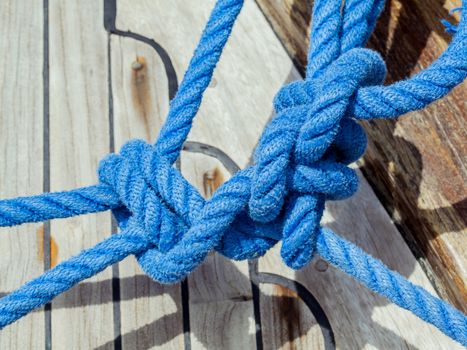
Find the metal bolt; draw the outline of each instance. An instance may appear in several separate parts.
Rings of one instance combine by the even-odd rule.
[[[320,272],[324,272],[328,269],[329,265],[327,262],[321,259],[318,259],[315,264],[314,266],[316,270]]]
[[[132,64],[132,66],[131,66],[133,70],[138,71],[136,70],[141,70],[143,68],[143,64],[142,63],[138,61],[134,61]]]

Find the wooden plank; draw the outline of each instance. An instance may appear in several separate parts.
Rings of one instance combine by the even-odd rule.
[[[193,349],[233,349],[237,348],[246,349],[256,349],[255,325],[253,298],[248,266],[247,261],[239,262],[232,261],[216,253],[211,253],[202,265],[188,277],[191,343]],[[219,161],[205,155],[190,153],[183,153],[181,160],[182,172],[189,182],[198,188],[204,197],[209,198],[212,194],[230,175]]]
[[[43,190],[43,170],[44,166],[43,149],[43,84],[42,73],[44,52],[43,51],[43,10],[41,1],[1,1],[0,6],[0,48],[2,55],[0,62],[0,148],[1,152],[0,163],[0,197],[4,198],[39,193]],[[44,264],[42,224],[30,224],[19,227],[0,229],[0,249],[1,253],[0,274],[0,293],[5,294],[12,291],[43,272]],[[44,312],[39,310],[0,331],[0,349],[41,349],[45,345]]]
[[[278,284],[260,284],[261,326],[263,343],[264,349],[325,349],[324,339],[319,326],[314,316],[297,293]]]
[[[117,150],[127,141],[133,138],[141,138],[150,141],[155,139],[167,112],[169,99],[168,80],[162,60],[152,46],[126,37],[111,35],[111,62],[115,145]],[[121,335],[123,348],[130,349],[169,348],[178,349],[183,348],[184,344],[181,292],[180,284],[164,285],[157,283],[144,274],[134,257],[130,257],[119,264],[121,303]],[[119,11],[117,18],[127,18],[135,21],[139,20],[139,14],[134,12]]]
[[[304,269],[297,271],[286,268],[280,261],[278,246],[259,261],[259,271],[273,273],[285,276],[302,284],[314,295],[328,317],[334,332],[338,349],[358,349],[365,348],[388,349],[463,349],[461,345],[453,341],[431,325],[425,323],[410,313],[389,302],[384,298],[374,294],[340,271],[330,266],[323,260],[316,258]],[[424,272],[412,254],[367,182],[360,173],[360,188],[357,194],[349,200],[328,203],[323,220],[323,224],[359,246],[416,284],[422,286],[432,293],[436,293]]]
[[[226,48],[203,100],[188,139],[220,148],[226,153],[241,167],[246,166],[250,160],[252,151],[271,113],[272,99],[280,84],[271,87],[268,80],[285,82],[292,67],[289,59],[284,66],[284,51],[254,3],[246,1],[245,6],[235,27],[235,31]],[[122,30],[129,30],[154,39],[169,53],[178,77],[182,78],[207,18],[214,4],[213,0],[202,0],[192,7],[192,2],[185,0],[170,2],[157,1],[151,2],[138,2],[127,0],[118,0],[118,12],[126,16],[117,15],[117,27]],[[263,75],[256,72],[259,66],[263,66]],[[241,88],[249,85],[249,89],[246,94]],[[262,89],[253,88],[252,81]]]
[[[102,3],[91,0],[72,2],[63,0],[50,3],[50,177],[51,191],[70,189],[93,184],[97,182],[96,170],[99,162],[109,151],[108,91],[107,86],[107,36],[102,24],[103,12]],[[52,346],[57,349],[84,348],[94,348],[110,341],[114,338],[111,275],[112,270],[108,269],[56,298],[52,304]],[[90,247],[106,238],[110,233],[111,225],[109,212],[63,220],[54,220],[51,225],[51,235],[55,240],[58,252],[57,262],[63,261],[85,248]]]
[[[467,259],[466,210],[465,199],[467,195],[467,171],[465,167],[466,149],[465,102],[467,98],[467,84],[463,83],[445,98],[422,111],[412,113],[396,121],[380,121],[364,123],[370,139],[362,169],[367,178],[414,252],[426,269],[441,294],[459,308],[467,311],[467,293],[466,280]],[[377,49],[386,60],[389,72],[387,83],[399,80],[417,72],[430,64],[445,50],[451,38],[445,31],[439,19],[450,19],[448,10],[460,6],[460,1],[415,0],[409,1],[392,0],[387,2],[386,8],[370,41],[370,47]],[[312,4],[304,0],[256,0],[290,55],[302,71],[306,62],[306,53],[308,45],[308,27]]]

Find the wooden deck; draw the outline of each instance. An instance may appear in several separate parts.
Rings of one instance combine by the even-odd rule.
[[[98,163],[108,152],[117,151],[129,138],[155,139],[208,16],[215,1],[194,1],[68,0],[6,0],[0,2],[0,162],[0,198],[74,188],[95,183]],[[333,349],[332,338],[339,349],[463,349],[438,330],[371,292],[318,258],[300,272],[286,268],[275,249],[256,262],[232,262],[215,253],[182,284],[163,286],[147,278],[132,257],[71,289],[43,310],[37,310],[0,332],[0,349],[279,349]],[[300,78],[300,59],[294,59],[293,50],[303,49],[300,33],[305,33],[307,8],[299,1],[247,0],[210,85],[181,158],[180,171],[207,197],[239,168],[246,167],[263,128],[272,115],[272,97],[284,83]],[[362,174],[359,192],[350,200],[328,203],[323,223],[419,285],[437,294],[429,277],[400,233],[413,232],[412,214],[431,229],[438,211],[430,209],[439,202],[423,202],[417,206],[412,186],[387,187],[386,177],[396,181],[416,168],[415,189],[422,198],[435,198],[429,194],[437,191],[440,202],[444,191],[430,188],[430,179],[448,174],[442,172],[424,177],[425,170],[437,168],[434,154],[423,167],[406,151],[405,132],[416,135],[406,117],[403,122],[369,132],[373,140],[363,168],[382,202]],[[117,230],[108,213],[0,230],[0,293],[4,295],[45,270],[100,241]],[[421,244],[428,257],[449,246],[450,252],[441,254],[455,260],[452,270],[435,264],[447,278],[436,280],[444,296],[465,308],[465,224],[451,229],[439,230],[433,246]],[[466,193],[461,160],[452,162],[453,186],[441,224],[459,221],[461,207]],[[434,122],[442,123],[445,109],[450,109],[449,120],[465,125],[465,83],[448,99],[413,117],[436,114]],[[417,142],[428,142],[446,133],[437,144],[440,157],[446,157],[443,146],[456,151],[445,160],[466,156],[458,125],[453,123],[450,131],[439,126],[436,134],[430,133],[430,124]],[[398,208],[407,209],[402,191],[419,211],[403,216],[402,224],[388,214],[388,201],[383,192],[397,193]],[[393,138],[377,139],[382,134],[398,138],[394,152],[402,151],[400,164],[410,163],[412,167],[401,167],[396,176],[390,172],[391,158],[385,158]],[[442,51],[449,39],[436,30],[433,37],[436,42]],[[273,14],[284,14],[281,7],[298,16],[292,21]],[[439,53],[430,50],[424,64]],[[296,42],[280,34],[289,31]],[[391,1],[394,12],[399,2]]]

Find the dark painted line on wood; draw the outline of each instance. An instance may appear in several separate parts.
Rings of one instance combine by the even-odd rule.
[[[248,261],[249,270],[249,274],[252,290],[253,299],[254,317],[256,326],[255,333],[256,345],[258,350],[263,350],[264,347],[262,333],[262,326],[260,308],[260,292],[259,285],[256,278],[257,272],[257,261],[253,260]]]
[[[186,278],[180,283],[181,293],[181,301],[183,329],[184,343],[184,350],[191,350],[191,332],[190,315],[189,294],[189,290],[188,279]],[[175,162],[175,168],[181,172],[182,161],[181,160],[181,154]]]
[[[50,138],[49,134],[50,118],[50,110],[49,105],[50,101],[49,76],[49,4],[48,0],[43,0],[43,78],[43,162],[43,192],[50,192]],[[44,222],[43,235],[44,269],[45,271],[51,269],[51,246],[50,225],[50,221]],[[47,303],[44,307],[44,312],[45,350],[51,350],[52,326],[52,313],[51,315],[52,308],[51,303]]]
[[[188,279],[184,279],[180,284],[181,292],[181,298],[182,318],[182,322],[184,341],[184,350],[191,350],[191,334],[190,315],[189,294],[189,290]],[[175,162],[175,168],[181,172],[181,154]]]
[[[112,33],[115,29],[116,15],[116,0],[103,0],[104,12],[104,22],[103,22],[105,30],[110,33]]]
[[[129,31],[123,31],[116,28],[117,5],[115,0],[104,0],[104,28],[110,33],[118,36],[131,38],[144,43],[152,47],[157,52],[163,63],[168,80],[168,90],[169,100],[172,100],[176,93],[178,88],[178,81],[175,69],[171,59],[167,51],[158,43],[154,39],[148,38],[140,34]]]
[[[184,350],[191,350],[191,332],[190,315],[189,294],[189,290],[188,279],[186,278],[180,283],[181,293],[181,301],[183,329],[184,343]],[[175,168],[181,172],[181,167],[182,165],[181,154],[177,159],[175,163]]]
[[[116,29],[111,33],[119,36],[131,38],[138,41],[142,42],[150,46],[157,52],[163,63],[168,79],[168,90],[169,100],[172,100],[176,93],[178,88],[178,82],[175,69],[170,58],[168,54],[162,46],[152,39],[147,38],[139,34],[128,31],[123,31]]]
[[[112,284],[111,282],[112,294],[113,320],[114,342],[114,350],[122,350],[121,322],[121,311],[120,306],[121,294],[119,272],[119,265],[115,263],[112,267]],[[108,32],[107,41],[107,57],[108,71],[107,69],[108,107],[109,145],[109,150],[111,153],[115,152],[114,118],[112,81],[111,54],[111,34]],[[118,225],[113,215],[111,218],[111,223],[110,227],[112,234],[118,234]]]
[[[191,350],[191,339],[190,332],[191,334],[190,319],[189,296],[189,288],[187,278],[181,282],[181,292],[182,310],[183,330],[184,334],[184,338],[185,350]]]
[[[308,307],[320,327],[324,340],[325,350],[331,350],[336,349],[334,332],[324,311],[317,300],[309,290],[297,281],[291,280],[282,276],[270,273],[258,272],[257,260],[251,261],[252,267],[251,271],[252,273],[252,278],[257,284],[264,283],[280,285],[293,291],[298,294],[298,295]]]
[[[224,152],[218,148],[205,144],[197,142],[191,141],[186,141],[183,146],[183,150],[188,152],[204,154],[209,156],[215,158],[220,161],[229,172],[232,175],[239,171],[240,171],[240,167]]]

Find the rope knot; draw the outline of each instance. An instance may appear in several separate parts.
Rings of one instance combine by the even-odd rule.
[[[122,205],[112,210],[118,222],[119,226],[122,230],[131,227],[141,233],[141,240],[147,240],[148,248],[142,255],[137,257],[145,271],[150,271],[154,269],[147,260],[143,262],[142,257],[150,252],[160,254],[166,253],[174,247],[187,229],[187,225],[182,216],[175,212],[168,202],[164,201],[160,184],[158,177],[169,172],[173,176],[177,176],[170,165],[163,160],[158,154],[155,147],[142,140],[131,140],[124,145],[119,154],[111,154],[102,160],[99,167],[99,176],[100,182],[112,188],[120,199]]]
[[[211,200],[206,202],[192,185],[162,156],[158,152],[156,146],[149,144],[142,140],[131,140],[122,147],[120,154],[111,154],[101,161],[99,169],[99,178],[101,183],[109,187],[120,199],[120,204],[113,212],[122,231],[137,232],[136,239],[144,243],[145,248],[136,256],[143,270],[155,280],[166,283],[179,281],[203,261],[206,254],[214,249],[230,258],[239,260],[255,258],[265,253],[277,240],[270,237],[277,237],[277,223],[265,225],[256,225],[243,210],[247,203],[250,184],[251,171],[245,170],[243,176],[238,176],[217,192]],[[129,238],[135,240],[134,235]]]
[[[358,180],[356,172],[346,166],[363,155],[366,145],[366,136],[364,130],[352,118],[353,102],[359,88],[383,83],[386,71],[385,64],[379,54],[368,49],[354,48],[342,54],[312,79],[294,82],[283,87],[276,96],[274,103],[277,115],[265,129],[255,153],[255,171],[249,203],[249,212],[253,220],[264,223],[274,220],[282,211],[284,215],[282,255],[288,265],[294,268],[300,268],[310,261],[315,249],[316,237],[320,227],[319,223],[324,209],[325,199],[343,199],[349,197],[357,190]]]

